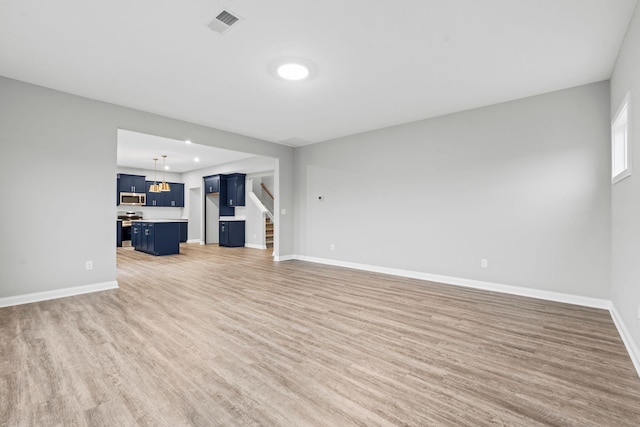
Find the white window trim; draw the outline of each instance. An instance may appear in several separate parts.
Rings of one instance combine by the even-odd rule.
[[[631,175],[631,134],[630,127],[631,129],[630,116],[630,92],[628,92],[621,103],[611,123],[611,154],[612,158],[611,165],[613,175],[615,156],[615,146],[614,142],[615,138],[615,131],[616,123],[621,117],[622,113],[626,111],[626,118],[627,122],[626,129],[625,153],[626,167],[623,171],[612,177],[612,184],[615,184],[623,180]]]

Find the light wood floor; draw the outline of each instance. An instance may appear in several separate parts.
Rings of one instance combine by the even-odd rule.
[[[530,426],[541,425],[640,426],[640,382],[607,311],[598,310],[295,261],[273,263],[267,251],[183,245],[181,256],[154,257],[125,248],[117,249],[120,289],[40,303],[0,309],[0,421],[3,426],[130,426],[169,426],[264,425],[268,426],[487,425]]]

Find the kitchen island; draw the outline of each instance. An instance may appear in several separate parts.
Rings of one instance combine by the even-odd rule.
[[[156,219],[154,220],[132,220],[131,243],[135,250],[158,256],[176,254],[180,253],[181,227],[185,225],[188,220],[176,219]]]

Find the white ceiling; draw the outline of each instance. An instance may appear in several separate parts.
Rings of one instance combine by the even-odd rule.
[[[167,155],[166,162],[168,172],[177,173],[182,173],[203,168],[214,166],[254,157],[254,155],[192,143],[125,130],[118,129],[117,163],[119,167],[154,170],[154,163],[153,158],[158,158],[157,171],[162,172],[164,164],[162,155]]]
[[[0,75],[77,94],[288,145],[300,145],[565,88],[608,79],[637,0],[321,0],[192,0],[188,1],[128,0],[93,1],[81,0],[0,0]],[[315,64],[314,77],[306,82],[287,82],[276,79],[270,71],[274,61],[283,57],[299,57]],[[209,30],[207,24],[224,8],[244,18],[223,36]]]

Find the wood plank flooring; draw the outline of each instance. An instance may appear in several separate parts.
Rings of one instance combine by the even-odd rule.
[[[154,257],[125,248],[118,248],[119,289],[40,303],[0,309],[0,424],[4,426],[426,426],[497,425],[520,426],[640,426],[640,380],[606,311],[295,261],[272,263],[269,251],[184,244],[180,256]]]

